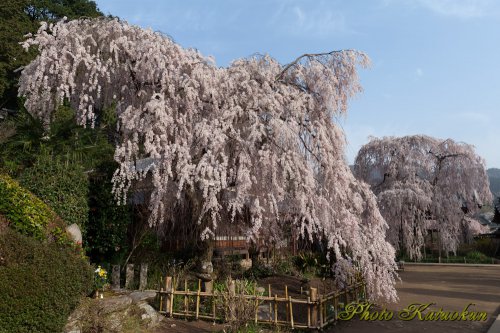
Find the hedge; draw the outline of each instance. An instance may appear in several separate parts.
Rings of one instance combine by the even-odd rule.
[[[61,238],[65,238],[64,227],[64,222],[42,201],[30,192],[19,185],[19,183],[8,176],[0,174],[0,215],[2,215],[8,220],[11,227],[21,233],[35,238],[41,240],[52,237]]]
[[[75,223],[80,226],[84,233],[87,225],[89,211],[88,204],[88,179],[81,165],[76,163],[68,162],[58,156],[53,156],[47,153],[42,153],[37,159],[36,163],[32,167],[25,169],[19,178],[20,185],[29,190],[53,209],[56,214],[68,225]]]
[[[89,294],[92,290],[93,278],[93,272],[91,266],[77,253],[69,247],[52,242],[43,242],[20,234],[10,229],[0,226],[0,332],[41,332],[61,332],[69,315],[76,307],[82,296]]]

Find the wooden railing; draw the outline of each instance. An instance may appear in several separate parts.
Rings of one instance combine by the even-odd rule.
[[[362,302],[366,300],[365,284],[361,281],[352,282],[347,288],[320,295],[317,288],[309,288],[306,296],[302,295],[295,297],[288,295],[288,287],[284,286],[285,294],[280,296],[272,293],[270,285],[264,294],[257,294],[255,284],[253,294],[247,294],[237,291],[230,287],[225,291],[202,291],[201,281],[197,281],[194,290],[190,290],[186,280],[181,291],[175,288],[176,282],[170,277],[165,277],[165,287],[158,291],[159,301],[159,312],[172,317],[200,319],[227,322],[227,314],[222,310],[224,306],[222,303],[227,296],[223,293],[232,293],[232,296],[253,305],[253,319],[254,323],[287,326],[292,328],[311,329],[321,329],[337,321],[339,313],[343,311],[346,305],[352,302]],[[234,286],[234,282],[230,283]]]

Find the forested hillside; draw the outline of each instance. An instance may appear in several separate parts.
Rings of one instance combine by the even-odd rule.
[[[496,197],[500,196],[500,169],[496,168],[491,168],[487,170],[488,178],[489,176],[490,186],[491,191]]]

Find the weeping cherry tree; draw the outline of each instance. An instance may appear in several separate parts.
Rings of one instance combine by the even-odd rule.
[[[361,148],[355,160],[354,173],[359,179],[368,182],[377,196],[379,209],[389,225],[388,240],[399,250],[403,251],[412,259],[421,259],[426,233],[430,230],[437,230],[437,238],[440,256],[442,250],[455,253],[460,243],[470,241],[475,234],[487,231],[478,221],[472,218],[484,204],[492,201],[484,160],[476,154],[473,146],[463,143],[455,142],[451,139],[443,140],[421,135],[416,136],[375,138]]]
[[[385,239],[387,225],[377,207],[376,199],[366,184],[355,179],[344,158],[345,136],[333,118],[347,113],[348,99],[362,90],[358,82],[356,66],[368,66],[369,60],[365,54],[352,50],[303,55],[284,67],[268,55],[236,60],[227,68],[217,67],[211,58],[205,57],[195,50],[183,48],[162,34],[130,25],[115,19],[86,19],[41,26],[36,35],[26,40],[24,47],[36,46],[40,55],[22,71],[20,94],[25,97],[25,107],[49,126],[56,106],[66,103],[75,109],[79,123],[84,126],[96,126],[101,109],[115,106],[120,136],[114,159],[120,164],[113,177],[115,195],[120,202],[126,202],[128,192],[135,183],[149,179],[153,188],[149,202],[149,224],[183,224],[198,230],[200,239],[212,239],[219,228],[228,225],[245,233],[251,241],[262,240],[278,244],[286,239],[283,230],[293,228],[303,239],[320,239],[327,244],[334,274],[341,287],[358,270],[364,275],[371,298],[393,301],[397,298],[394,287],[395,279],[394,249]],[[191,212],[180,217],[179,211]]]

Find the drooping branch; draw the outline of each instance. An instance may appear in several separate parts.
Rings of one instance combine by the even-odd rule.
[[[298,57],[293,61],[285,66],[277,76],[276,75],[275,81],[280,82],[281,82],[284,76],[288,70],[294,66],[296,66],[302,59],[307,58],[311,60],[318,57],[331,56],[338,53],[347,53],[352,52],[358,55],[361,53],[359,51],[355,50],[345,49],[347,50],[336,50],[324,53],[307,53],[302,55]]]

